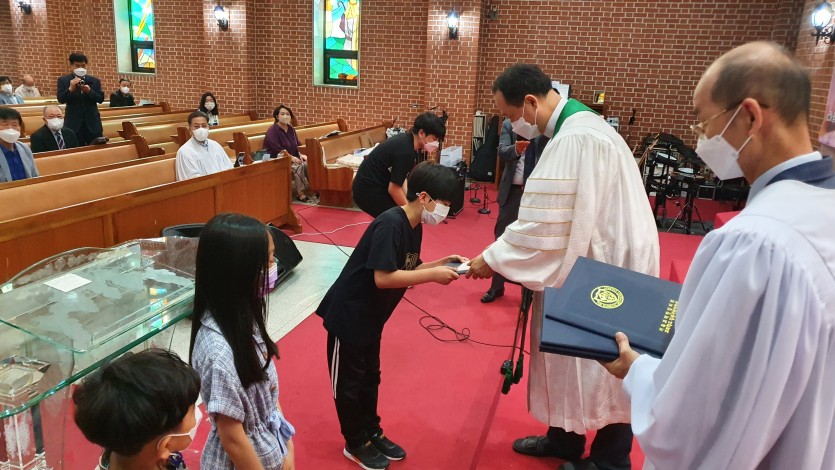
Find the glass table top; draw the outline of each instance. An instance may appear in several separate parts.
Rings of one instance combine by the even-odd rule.
[[[56,255],[33,266],[0,287],[0,418],[18,413],[97,368],[104,362],[129,350],[191,314],[193,303],[197,239],[169,237],[157,239],[136,240],[108,249],[87,248]]]

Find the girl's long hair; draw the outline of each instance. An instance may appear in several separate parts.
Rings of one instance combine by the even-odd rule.
[[[189,351],[189,359],[191,363],[196,338],[204,315],[211,315],[218,325],[222,334],[232,349],[236,371],[244,388],[267,379],[266,371],[272,356],[279,358],[277,346],[265,331],[266,303],[261,294],[265,286],[268,262],[268,231],[266,226],[256,219],[240,214],[220,214],[211,219],[201,232],[197,252],[194,310]],[[266,344],[267,358],[262,367],[261,355],[254,336],[255,332],[259,334]]]

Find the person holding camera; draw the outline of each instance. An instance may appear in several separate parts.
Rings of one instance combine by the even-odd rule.
[[[87,74],[88,59],[83,53],[73,52],[68,59],[71,70],[70,74],[58,78],[57,87],[57,96],[59,103],[66,104],[65,113],[65,127],[74,131],[81,145],[88,145],[94,140],[102,137],[103,133],[100,114],[97,105],[103,102],[104,96],[99,78]]]

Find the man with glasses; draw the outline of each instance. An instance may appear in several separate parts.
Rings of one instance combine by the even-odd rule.
[[[620,381],[612,377],[595,361],[539,352],[544,287],[561,287],[579,255],[654,276],[659,274],[659,244],[657,230],[632,153],[622,138],[598,115],[578,101],[561,97],[552,87],[550,78],[536,65],[516,64],[503,72],[494,82],[493,91],[498,109],[510,120],[513,132],[527,139],[542,135],[550,139],[524,186],[517,220],[509,225],[494,244],[472,261],[467,277],[483,278],[498,273],[535,291],[531,324],[530,365],[527,407],[534,418],[548,426],[547,434],[517,439],[512,445],[515,452],[536,457],[555,456],[567,461],[559,470],[626,470],[631,468],[630,455],[633,439],[630,427],[629,402]],[[582,460],[588,431],[596,431],[589,458]]]
[[[807,123],[811,92],[809,72],[775,43],[757,42],[738,47],[721,57],[708,68],[694,91],[694,113],[700,122],[692,127],[700,139],[696,151],[721,180],[744,176],[752,185],[746,209],[723,227],[709,234],[701,244],[684,283],[673,338],[662,360],[635,353],[622,333],[616,336],[621,352],[620,359],[605,366],[614,376],[625,377],[624,387],[631,396],[633,430],[646,456],[645,468],[670,469],[700,468],[709,469],[835,469],[835,240],[835,177],[831,160],[813,150]]]

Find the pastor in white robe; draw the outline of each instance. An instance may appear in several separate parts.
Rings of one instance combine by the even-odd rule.
[[[708,234],[697,251],[682,290],[674,336],[662,360],[642,356],[634,362],[624,382],[632,401],[633,430],[646,456],[645,469],[835,469],[835,277],[835,190],[818,188],[798,181],[781,181],[765,185],[775,175],[771,171],[754,181],[747,207],[726,225]],[[817,153],[781,163],[784,169],[810,157],[820,159]]]
[[[543,353],[539,351],[542,319],[542,292],[545,287],[561,287],[578,256],[582,256],[654,276],[659,274],[659,244],[656,226],[633,155],[624,140],[599,116],[589,111],[577,112],[566,119],[557,134],[553,136],[555,125],[567,101],[561,99],[546,128],[545,135],[551,138],[524,188],[518,220],[507,227],[503,235],[483,253],[484,260],[494,271],[535,291],[531,328],[528,408],[533,417],[548,425],[581,434],[610,424],[630,422],[630,406],[620,380],[613,377],[596,361]]]
[[[215,141],[208,139],[202,144],[192,137],[184,144],[180,148],[177,153],[176,160],[176,173],[177,181],[181,181],[200,176],[206,175],[233,168],[233,164],[228,157],[221,146]]]

